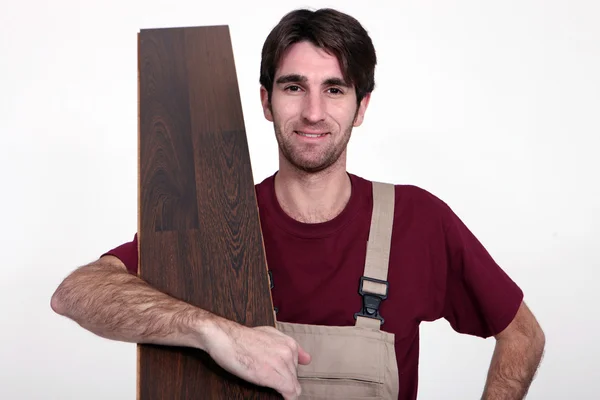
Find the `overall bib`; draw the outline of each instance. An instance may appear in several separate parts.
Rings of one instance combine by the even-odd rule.
[[[384,321],[378,310],[380,302],[387,297],[388,284],[387,279],[395,199],[393,185],[373,181],[373,211],[363,276],[359,283],[359,292],[363,297],[363,309],[354,315],[356,322],[354,326],[326,326],[276,322],[277,329],[296,340],[312,357],[310,365],[298,365],[298,377],[302,390],[301,399],[381,399],[390,400],[398,398],[399,390],[398,371],[394,343],[395,334],[382,331],[380,328]]]

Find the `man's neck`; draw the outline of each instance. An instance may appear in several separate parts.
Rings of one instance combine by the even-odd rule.
[[[319,223],[328,221],[340,214],[349,201],[351,193],[351,182],[344,165],[334,165],[324,171],[317,173],[306,173],[290,167],[286,168],[282,164],[275,178],[275,191],[277,200],[284,211],[291,217],[298,221],[306,223]]]

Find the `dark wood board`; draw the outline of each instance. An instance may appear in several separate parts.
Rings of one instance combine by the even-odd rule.
[[[230,36],[228,26],[142,29],[138,36],[139,109],[139,264],[140,277],[167,294],[247,326],[276,325],[274,316],[252,172]],[[281,399],[275,391],[249,384],[223,370],[205,353],[197,349],[139,344],[138,349],[138,400],[169,399]]]

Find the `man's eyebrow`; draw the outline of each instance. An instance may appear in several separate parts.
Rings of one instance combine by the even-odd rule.
[[[296,83],[305,83],[308,81],[308,77],[298,74],[290,74],[286,75],[283,75],[278,78],[275,83],[277,84]],[[347,88],[351,86],[340,78],[336,77],[332,77],[325,80],[323,83],[324,86],[334,85],[335,86],[341,86]]]
[[[283,75],[278,78],[275,83],[277,84],[294,83],[306,83],[308,79],[304,76],[297,74],[290,74],[286,75]]]
[[[325,80],[323,84],[327,86],[331,85],[336,86],[341,86],[347,88],[351,87],[350,86],[347,82],[340,78],[334,77],[336,78],[329,78]]]

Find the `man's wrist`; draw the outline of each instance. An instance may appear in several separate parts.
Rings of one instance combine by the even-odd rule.
[[[220,317],[207,311],[202,310],[197,313],[194,319],[195,331],[197,333],[195,336],[196,342],[195,347],[207,352],[209,352],[211,342],[215,340],[222,332],[223,318]]]

